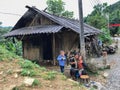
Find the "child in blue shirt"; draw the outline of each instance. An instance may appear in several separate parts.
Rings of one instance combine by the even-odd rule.
[[[61,72],[62,73],[64,73],[64,67],[66,62],[66,58],[65,53],[62,49],[60,52],[60,54],[57,58],[57,60],[58,60]]]

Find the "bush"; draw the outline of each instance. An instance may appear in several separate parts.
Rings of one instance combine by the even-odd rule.
[[[21,73],[22,76],[32,76],[30,77],[38,75],[40,75],[38,74],[42,72],[47,70],[45,69],[47,68],[41,67],[35,63],[31,62],[33,61],[25,60],[21,60],[19,63],[21,67],[22,68],[23,68],[22,72]]]
[[[23,69],[21,73],[22,76],[30,76],[30,77],[38,75],[37,74],[37,72],[33,70]]]
[[[5,47],[0,45],[0,61],[8,60],[12,60],[16,58],[18,58],[18,56],[13,53],[12,53],[5,49]]]
[[[1,45],[3,46],[9,51],[16,54],[17,55],[22,56],[22,42],[17,40],[18,39],[5,39],[5,40]]]
[[[57,72],[53,71],[51,71],[47,72],[45,75],[41,76],[46,80],[54,80],[56,76]]]
[[[38,79],[35,79],[32,85],[32,86],[36,86],[40,85],[40,83]]]
[[[67,80],[67,77],[64,75],[62,75],[61,79],[63,80]]]
[[[20,62],[21,68],[28,69],[33,69],[34,68],[34,64],[30,61],[29,60],[25,60],[25,61]]]
[[[102,40],[103,43],[106,43],[111,44],[112,43],[112,39],[110,33],[108,29],[103,28],[102,31],[103,33],[99,36],[100,40]]]

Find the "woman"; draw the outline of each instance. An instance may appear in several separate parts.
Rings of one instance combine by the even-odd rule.
[[[79,71],[79,75],[81,75],[83,70],[84,70],[83,65],[83,60],[81,55],[80,55],[77,62],[77,67]]]

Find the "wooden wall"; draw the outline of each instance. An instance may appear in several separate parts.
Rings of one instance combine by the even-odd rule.
[[[59,51],[62,50],[66,51],[64,52],[70,52],[68,51],[75,50],[77,47],[78,49],[79,41],[79,35],[73,31],[68,29],[64,29],[66,28],[62,29],[62,31],[54,34],[55,40],[55,58],[59,55]],[[42,34],[37,35],[39,36],[35,35],[31,37],[29,36],[25,36],[28,37],[27,39],[23,40],[23,53],[24,53],[23,57],[28,59],[35,60],[43,60],[43,46],[44,44],[43,43],[48,41],[42,41],[44,40],[43,38],[45,37],[41,37],[44,35]],[[45,17],[46,16],[36,14],[36,15],[33,20],[29,23],[28,23],[29,25],[28,26],[46,25],[56,24],[56,23]],[[39,42],[38,45],[34,45],[33,40],[33,39],[35,40],[39,40],[36,42]],[[51,39],[52,43],[52,47],[53,45],[53,38],[51,38],[52,40]],[[53,53],[53,51],[50,52]],[[48,37],[47,35],[46,37]]]
[[[42,35],[37,35],[25,36],[23,42],[23,57],[31,60],[36,60],[43,61],[43,60],[45,57],[46,54],[46,57],[50,57],[48,56],[51,55],[50,58],[52,55],[52,46],[51,48],[52,45],[51,34],[47,35],[49,34],[40,34]]]
[[[34,46],[30,41],[23,41],[23,53],[24,53],[23,57],[27,59],[34,60],[39,60],[39,55],[40,55],[39,51],[39,47],[38,46]]]
[[[47,25],[56,24],[56,23],[44,16],[39,14],[36,14],[32,21],[27,23],[26,26],[34,26],[43,25]]]
[[[69,52],[69,51],[78,49],[79,41],[79,35],[76,33],[70,30],[66,30],[60,33],[55,34],[55,48],[56,56],[55,54],[56,58],[59,54],[60,49],[61,50],[64,50],[65,52]]]

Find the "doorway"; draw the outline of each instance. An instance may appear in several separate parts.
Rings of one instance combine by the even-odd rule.
[[[53,60],[53,56],[52,45],[52,35],[48,34],[44,34],[46,35],[43,35],[43,59],[46,60]]]

